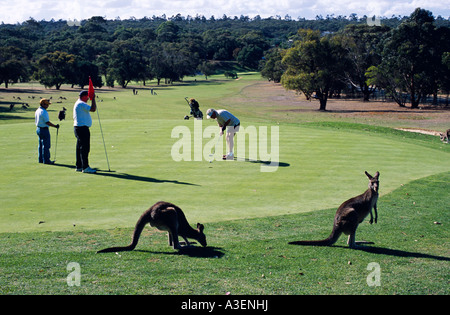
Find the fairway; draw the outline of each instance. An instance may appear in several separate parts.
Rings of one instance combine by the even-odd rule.
[[[256,152],[263,143],[250,143],[249,135],[245,137],[246,152],[235,154],[247,160],[209,162],[205,157],[195,158],[194,138],[200,139],[202,148],[214,140],[195,135],[194,120],[182,120],[190,110],[182,95],[196,96],[204,112],[210,107],[215,107],[218,100],[234,95],[257,79],[257,75],[248,75],[237,81],[212,80],[201,83],[164,87],[154,97],[147,88],[135,96],[128,90],[113,92],[99,91],[99,110],[111,171],[107,173],[108,168],[97,117],[93,114],[91,165],[102,170],[96,175],[77,174],[74,169],[75,139],[69,110],[58,135],[57,160],[55,166],[39,165],[36,161],[36,139],[32,110],[24,112],[19,122],[0,125],[2,137],[1,151],[4,156],[1,166],[2,208],[0,215],[0,232],[53,231],[124,227],[132,227],[140,214],[156,201],[163,200],[172,202],[185,209],[192,221],[210,222],[287,214],[337,207],[342,201],[366,189],[365,171],[381,173],[381,195],[385,194],[415,179],[450,170],[447,151],[425,148],[418,144],[401,138],[343,129],[333,129],[304,124],[259,122],[252,117],[240,116],[244,133],[251,126],[258,130],[266,127],[269,134],[274,126],[279,128],[278,142],[279,163],[271,170],[258,154],[256,161],[249,161],[250,146],[256,146]],[[191,160],[175,162],[170,151],[179,138],[172,138],[172,130],[181,126],[188,128],[191,134]],[[51,119],[56,122],[57,113],[63,105],[53,103],[50,108]],[[206,119],[199,123],[201,129],[215,126],[215,122]],[[53,146],[50,153],[54,154],[56,134],[52,128]],[[249,113],[258,108],[245,108],[245,103],[240,110]],[[269,135],[266,152],[272,152]],[[263,167],[269,168],[270,172],[261,172]],[[225,142],[222,136],[221,143],[225,151]],[[77,92],[65,92],[73,97]],[[221,159],[218,153],[214,159]],[[72,108],[70,103],[63,106]]]
[[[305,120],[300,114],[296,122],[290,115],[284,119],[277,111],[276,104],[264,103],[264,118],[259,113],[258,104],[244,99],[245,90],[263,82],[258,73],[241,74],[239,80],[229,80],[221,76],[213,76],[207,81],[197,78],[174,85],[150,86],[136,86],[139,95],[133,95],[131,90],[103,88],[97,91],[100,118],[110,166],[108,170],[97,114],[92,114],[90,165],[99,169],[97,174],[75,173],[75,140],[72,124],[72,110],[78,91],[67,87],[60,91],[42,90],[37,86],[13,86],[14,91],[0,89],[0,132],[1,136],[0,149],[2,161],[0,165],[0,236],[4,245],[6,237],[16,238],[16,233],[24,233],[22,237],[36,238],[36,233],[57,232],[73,247],[83,244],[90,233],[101,234],[102,242],[89,249],[92,254],[105,245],[106,234],[111,233],[116,241],[126,245],[138,217],[155,202],[162,200],[176,204],[183,209],[191,225],[200,222],[206,225],[205,232],[208,236],[208,223],[219,233],[223,224],[230,238],[234,238],[231,225],[236,224],[242,229],[262,221],[271,226],[270,218],[283,221],[286,226],[292,226],[288,219],[308,218],[324,209],[334,209],[345,200],[367,190],[367,181],[364,171],[371,173],[380,172],[380,217],[384,217],[383,198],[414,181],[450,172],[450,145],[442,144],[438,137],[413,134],[371,124],[361,125],[331,117]],[[237,161],[220,161],[220,149],[210,164],[202,149],[215,143],[215,139],[204,137],[203,131],[217,124],[210,120],[196,121],[182,119],[190,110],[183,97],[196,97],[204,114],[208,108],[228,109],[241,120],[242,133],[235,143],[239,149],[239,140],[245,139],[244,152],[236,151]],[[64,105],[68,110],[66,120],[60,123],[55,166],[37,164],[37,139],[34,122],[34,111],[37,107],[37,101],[30,102],[30,108],[8,112],[6,106],[18,92],[24,98],[33,95],[45,97],[53,96],[53,104],[49,107],[50,120],[56,124],[58,112]],[[191,136],[188,142],[191,152],[188,160],[174,161],[173,147],[181,138],[173,137],[174,130],[188,130]],[[51,153],[54,160],[57,130],[51,129],[52,143]],[[330,230],[334,210],[326,217],[325,234]],[[259,248],[252,236],[244,233],[253,245],[252,249]],[[257,130],[257,141],[252,141],[249,133],[253,130]],[[152,254],[140,252],[138,256],[147,261]],[[68,98],[62,103],[55,102],[60,95]],[[194,293],[221,293],[214,289]],[[258,293],[278,293],[267,288]],[[256,161],[250,158],[250,152],[257,152]],[[220,244],[220,237],[216,234],[211,238]],[[149,250],[152,244],[148,240],[143,243]],[[444,192],[448,193],[448,182],[444,182]],[[225,142],[222,136],[221,148],[225,151]],[[160,289],[156,294],[173,292]],[[196,146],[200,148],[201,156],[196,155]],[[268,161],[277,152],[277,160]],[[448,223],[448,213],[441,218]],[[201,134],[196,134],[196,127],[200,126]],[[131,288],[129,292],[144,293]],[[151,87],[158,95],[151,95]],[[372,233],[372,238],[383,238]],[[375,228],[384,225],[382,220]],[[268,141],[261,136],[267,134]],[[276,133],[276,139],[269,138]]]

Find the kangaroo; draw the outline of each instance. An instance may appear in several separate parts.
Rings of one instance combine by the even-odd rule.
[[[203,232],[204,228],[203,224],[197,223],[197,229],[192,228],[189,224],[182,210],[175,205],[164,201],[159,201],[144,212],[138,220],[135,227],[132,242],[128,246],[107,248],[99,251],[96,253],[127,251],[131,251],[136,247],[141,233],[146,224],[148,223],[159,230],[168,231],[169,246],[173,246],[174,249],[181,249],[180,243],[178,240],[178,236],[183,237],[186,242],[186,246],[190,245],[187,239],[188,238],[196,239],[201,245],[205,247],[207,246],[206,237]]]
[[[449,143],[450,131],[450,129],[447,129],[445,133],[440,133],[440,140],[446,143]]]
[[[377,206],[379,183],[379,174],[378,170],[373,178],[366,170],[365,174],[369,179],[368,189],[362,194],[348,200],[341,204],[335,215],[333,228],[329,237],[323,240],[313,241],[298,241],[290,242],[289,244],[301,245],[332,246],[338,239],[342,233],[349,235],[347,244],[348,244],[350,248],[358,248],[357,243],[361,244],[362,242],[355,242],[355,235],[357,227],[370,212],[370,219],[369,223],[372,224],[374,220],[372,212],[372,207],[375,211],[375,223],[377,223],[378,214],[377,213]]]

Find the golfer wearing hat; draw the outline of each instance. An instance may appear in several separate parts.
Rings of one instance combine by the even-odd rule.
[[[90,168],[89,164],[90,140],[90,128],[92,124],[92,120],[89,112],[96,112],[96,105],[95,96],[92,100],[92,104],[90,107],[87,103],[89,98],[88,91],[81,91],[79,95],[79,99],[75,102],[73,110],[74,128],[75,137],[77,138],[76,149],[76,171],[86,173],[95,173],[97,170]]]
[[[206,114],[208,118],[216,119],[220,128],[220,136],[222,136],[225,130],[227,131],[226,136],[226,140],[228,148],[229,149],[227,154],[223,156],[223,160],[233,160],[234,158],[233,147],[234,149],[234,137],[235,133],[239,131],[240,124],[240,120],[233,115],[229,112],[225,110],[208,109]]]
[[[36,132],[39,138],[38,153],[38,157],[39,163],[50,164],[54,164],[54,161],[50,161],[50,154],[51,140],[48,126],[52,127],[59,128],[59,124],[56,125],[50,122],[49,115],[47,109],[51,103],[49,99],[40,99],[40,107],[36,110],[35,115]]]

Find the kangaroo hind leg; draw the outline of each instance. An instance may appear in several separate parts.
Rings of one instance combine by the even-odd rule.
[[[374,244],[374,242],[366,241],[355,241],[355,237],[356,231],[349,235],[347,243],[351,249],[356,249],[362,247],[359,245],[370,244]]]
[[[354,232],[352,233],[348,236],[348,238],[347,243],[350,248],[354,249],[358,247],[357,243],[356,245],[355,236],[355,232]]]
[[[181,246],[178,239],[178,234],[177,229],[173,228],[175,229],[170,229],[168,233],[169,235],[169,244],[171,247],[172,245],[174,249],[180,249],[181,247]]]

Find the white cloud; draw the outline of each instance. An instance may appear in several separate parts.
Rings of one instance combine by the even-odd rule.
[[[102,16],[108,19],[120,18],[126,19],[132,16],[139,18],[165,15],[169,17],[179,13],[184,16],[204,15],[207,19],[212,16],[221,17],[225,14],[232,17],[241,15],[253,17],[257,15],[264,17],[274,16],[278,15],[282,17],[289,15],[293,18],[304,17],[308,19],[314,19],[316,15],[326,16],[330,14],[347,16],[354,13],[361,17],[365,15],[379,15],[389,17],[393,15],[410,15],[418,6],[432,11],[435,16],[441,15],[445,18],[450,17],[450,9],[449,0],[437,0],[433,1],[425,0],[274,0],[217,0],[213,1],[203,0],[107,0],[100,1],[86,0],[13,0],[0,0],[0,22],[11,23],[23,22],[32,16],[35,20],[84,19],[94,16]]]

